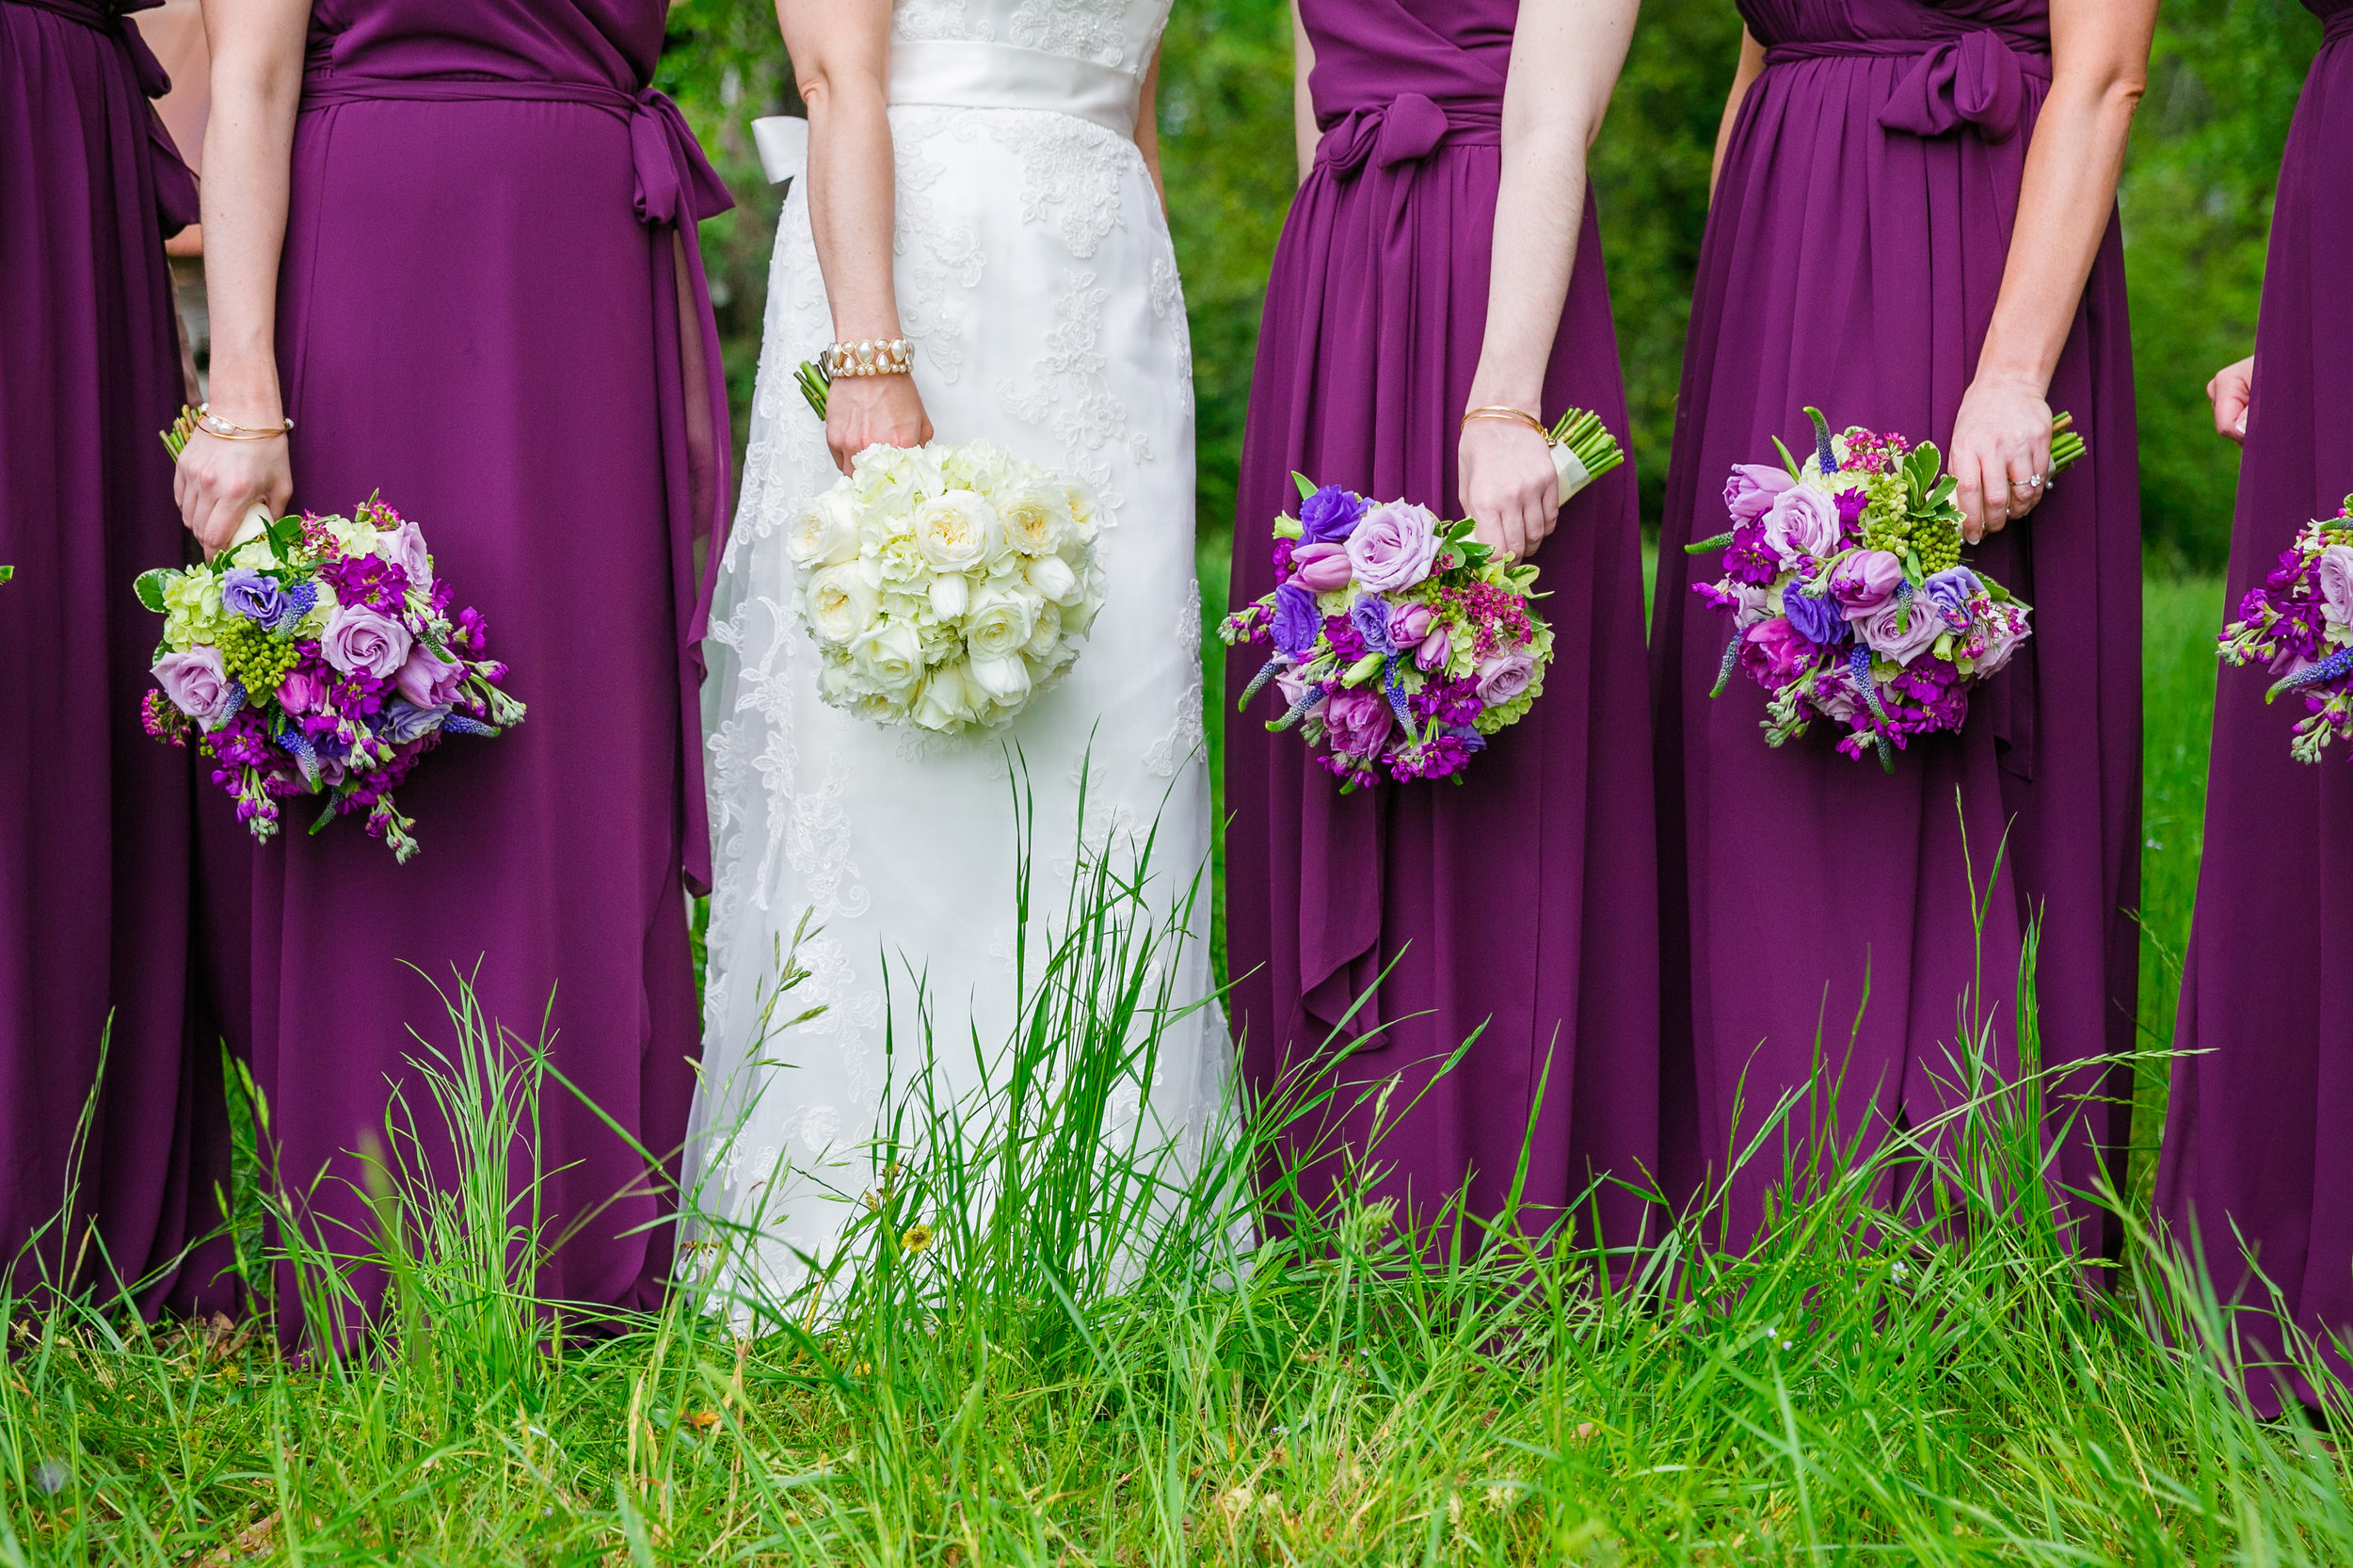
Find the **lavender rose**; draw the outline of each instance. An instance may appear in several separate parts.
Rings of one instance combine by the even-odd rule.
[[[2025,616],[2013,606],[1998,606],[1991,613],[1978,618],[1968,640],[1968,647],[1976,676],[1981,679],[1996,673],[2007,664],[2028,634]]]
[[[1763,516],[1777,497],[1791,488],[1794,482],[1785,470],[1769,465],[1735,465],[1724,490],[1724,504],[1736,523],[1753,523]]]
[[[1319,593],[1335,591],[1348,585],[1353,569],[1344,546],[1330,541],[1301,547],[1292,556],[1293,581],[1310,592]]]
[[[1512,652],[1491,656],[1478,665],[1476,694],[1482,706],[1491,708],[1502,706],[1515,700],[1525,694],[1533,681],[1536,670],[1535,660],[1527,649],[1518,649]]]
[[[1323,707],[1326,734],[1335,752],[1365,759],[1377,758],[1395,722],[1388,702],[1377,693],[1359,689],[1342,691],[1330,696]]]
[[[1831,497],[1808,486],[1793,486],[1777,495],[1763,518],[1765,542],[1785,564],[1799,555],[1824,558],[1836,552],[1840,530],[1836,505]]]
[[[1896,592],[1904,576],[1900,561],[1893,553],[1882,551],[1860,551],[1847,557],[1832,572],[1829,590],[1850,616],[1876,608]]]
[[[440,659],[420,642],[413,646],[408,658],[396,673],[395,680],[401,693],[409,702],[420,708],[443,707],[454,700],[464,674],[462,664]]]
[[[2353,625],[2353,547],[2333,543],[2323,550],[2314,562],[2313,578],[2324,606],[2324,615],[2329,624],[2340,627]]]
[[[1939,616],[1916,601],[1908,608],[1892,600],[1862,618],[1855,628],[1874,653],[1905,665],[1929,648],[1946,629]]]
[[[411,634],[399,622],[362,604],[340,604],[330,616],[320,643],[322,655],[331,666],[345,674],[362,674],[380,680],[392,676],[407,662],[412,646]]]
[[[1357,582],[1367,589],[1382,594],[1410,587],[1427,578],[1438,546],[1437,519],[1423,506],[1393,501],[1366,513],[1347,539],[1346,548]]]
[[[1344,541],[1353,530],[1369,505],[1364,499],[1337,486],[1324,486],[1303,501],[1300,510],[1302,528],[1302,545]]]
[[[399,527],[379,536],[376,548],[380,555],[404,568],[410,586],[417,591],[429,593],[434,584],[429,557],[422,532],[413,522],[403,521]]]
[[[1317,610],[1313,594],[1296,583],[1287,583],[1276,587],[1272,630],[1273,647],[1294,659],[1304,659],[1314,647],[1321,626],[1321,618]]]
[[[1829,647],[1845,641],[1849,633],[1848,621],[1834,601],[1801,592],[1793,583],[1783,594],[1783,613],[1798,634],[1817,646]]]
[[[209,729],[230,719],[242,705],[244,693],[227,673],[218,648],[203,646],[186,652],[166,653],[152,665],[152,672],[168,698],[186,715]]]

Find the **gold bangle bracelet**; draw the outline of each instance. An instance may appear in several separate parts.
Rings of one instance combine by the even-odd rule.
[[[193,422],[197,428],[218,439],[232,440],[263,440],[278,439],[289,433],[295,425],[291,418],[284,418],[278,428],[245,427],[211,413],[208,402],[198,406]]]
[[[1525,425],[1549,440],[1549,431],[1537,417],[1524,410],[1507,406],[1482,406],[1471,409],[1463,416],[1462,425],[1466,426],[1472,420],[1484,419],[1509,420]]]

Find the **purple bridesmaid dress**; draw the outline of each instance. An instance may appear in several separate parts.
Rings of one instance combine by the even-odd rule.
[[[2111,220],[2048,393],[2053,409],[2072,411],[2090,451],[2034,513],[1968,554],[2035,608],[2034,635],[2009,667],[1975,696],[1964,730],[1913,744],[1889,774],[1833,753],[1824,726],[1777,751],[1763,741],[1764,691],[1740,675],[1710,701],[1728,627],[1689,587],[1718,564],[1680,547],[1728,526],[1719,493],[1734,462],[1773,461],[1772,436],[1801,444],[1810,403],[1833,420],[1947,443],[1998,294],[2029,137],[2052,74],[2044,0],[1744,0],[1740,9],[1768,60],[1737,113],[1702,248],[1665,508],[1653,628],[1665,968],[1666,1166],[1679,1193],[1722,1173],[1777,1100],[1820,1068],[1839,1084],[1836,1119],[1800,1107],[1787,1157],[1801,1166],[1945,1112],[1967,1082],[1960,1010],[1982,963],[1977,1016],[1994,1021],[1993,1070],[2018,1070],[2016,979],[2029,922],[2040,921],[2034,1031],[2046,1067],[2130,1050],[2136,1027],[2140,556],[2134,414],[2121,241]],[[2084,1065],[2051,1080],[2045,1114],[2060,1189],[2088,1190],[2104,1168],[2121,1183],[2130,1072]],[[1726,1240],[1745,1245],[1784,1167],[1778,1140],[1735,1179]],[[2079,1252],[2106,1256],[2119,1240],[2093,1205],[2062,1197]],[[1973,923],[1972,886],[1983,901],[1982,945]]]
[[[2195,1235],[2222,1301],[2239,1304],[2235,1328],[2249,1362],[2249,1394],[2263,1416],[2278,1415],[2284,1399],[2316,1400],[2305,1378],[2278,1363],[2282,1350],[2272,1290],[2340,1379],[2353,1378],[2353,1023],[2337,1011],[2353,955],[2353,907],[2338,904],[2336,872],[2353,869],[2353,772],[2333,747],[2316,767],[2289,760],[2289,729],[2304,710],[2291,699],[2265,706],[2261,670],[2223,669],[2219,675],[2199,900],[2185,959],[2176,1044],[2176,1059],[2157,1189],[2158,1213],[2184,1245]],[[2353,298],[2345,286],[2345,257],[2353,252],[2353,170],[2342,154],[2353,142],[2353,0],[2305,0],[2327,23],[2326,39],[2303,89],[2281,170],[2257,339],[2255,380],[2241,472],[2227,604],[2257,586],[2307,519],[2333,516],[2353,485]]]
[[[159,624],[128,591],[138,570],[182,560],[185,541],[170,496],[170,462],[157,438],[184,399],[164,237],[196,219],[195,188],[147,102],[168,85],[129,21],[94,0],[0,0],[0,562],[17,569],[0,594],[0,1264],[21,1286],[59,1276],[62,1257],[86,1279],[138,1278],[219,1220],[209,1185],[190,1182],[196,1103],[218,1094],[218,1048],[198,1031],[190,1004],[189,833],[194,783],[187,757],[145,738],[136,714]],[[106,1064],[72,1216],[60,1226],[77,1125],[98,1076],[103,1043]]]
[[[708,872],[696,719],[697,537],[723,515],[726,400],[693,224],[728,203],[674,106],[646,87],[664,36],[662,0],[318,0],[312,24],[280,291],[279,360],[292,418],[296,509],[346,512],[375,490],[422,526],[458,603],[479,606],[529,719],[498,740],[451,740],[398,792],[424,847],[407,867],[347,819],[311,838],[298,802],[279,840],[251,848],[220,832],[227,802],[213,801],[207,849],[248,876],[247,1038],[284,1188],[306,1198],[327,1245],[358,1251],[372,1234],[355,1151],[385,1144],[388,1101],[396,1091],[427,1137],[423,1155],[447,1182],[451,1154],[415,1062],[455,1041],[443,998],[468,980],[487,1018],[521,1042],[548,1041],[553,1064],[598,1110],[549,1080],[540,1111],[543,1239],[558,1245],[539,1288],[559,1301],[637,1307],[657,1302],[670,1256],[668,1172],[683,1137],[698,1037],[684,899]],[[664,1163],[650,1171],[599,1111]]]
[[[1383,784],[1344,796],[1294,733],[1268,734],[1264,701],[1228,722],[1228,915],[1231,1016],[1255,1096],[1333,1087],[1330,1115],[1294,1125],[1291,1145],[1366,1156],[1378,1086],[1394,1078],[1376,1184],[1423,1221],[1461,1188],[1474,1215],[1499,1212],[1528,1155],[1522,1196],[1539,1224],[1608,1175],[1640,1182],[1657,1157],[1657,940],[1636,483],[1629,465],[1574,498],[1538,556],[1557,655],[1534,711],[1476,759],[1465,783]],[[1457,516],[1457,428],[1481,346],[1500,161],[1500,107],[1516,12],[1515,0],[1302,0],[1317,59],[1310,85],[1323,137],[1273,262],[1242,464],[1232,585],[1237,603],[1272,591],[1271,521],[1297,504],[1291,472]],[[1553,344],[1542,413],[1590,408],[1623,437],[1627,424],[1595,216],[1588,202],[1569,296]],[[1642,1206],[1612,1186],[1597,1197],[1606,1235],[1630,1240]],[[1342,1173],[1337,1157],[1308,1169],[1305,1195],[1321,1202]],[[1255,673],[1263,653],[1242,648],[1228,663],[1230,696]],[[1450,1074],[1435,1070],[1474,1033],[1478,1040]],[[1335,1063],[1327,1040],[1354,1046]]]

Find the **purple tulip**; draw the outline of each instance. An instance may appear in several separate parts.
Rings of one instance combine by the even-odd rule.
[[[1324,705],[1326,734],[1334,752],[1369,760],[1378,756],[1395,723],[1388,702],[1377,692],[1358,689],[1341,691],[1329,697]]]
[[[286,674],[277,690],[277,699],[289,714],[301,715],[313,712],[324,706],[328,695],[327,682],[315,674],[298,667]]]
[[[1451,649],[1450,634],[1445,627],[1440,626],[1426,636],[1419,645],[1416,657],[1417,665],[1426,673],[1443,668],[1450,657]]]
[[[410,633],[401,623],[363,604],[341,603],[330,616],[321,641],[321,653],[329,664],[344,674],[362,674],[381,680],[392,676],[408,660],[413,643]]]
[[[396,673],[396,682],[403,696],[418,708],[445,707],[454,700],[465,672],[463,664],[440,658],[419,642],[413,646],[408,658]]]
[[[1780,494],[1791,488],[1794,482],[1783,469],[1768,465],[1735,465],[1725,488],[1723,502],[1736,523],[1753,523],[1762,517]]]
[[[1337,543],[1322,542],[1299,548],[1292,556],[1293,581],[1311,592],[1320,593],[1336,591],[1349,584],[1353,569],[1345,547]]]
[[[1393,646],[1401,649],[1417,646],[1427,636],[1435,617],[1428,605],[1420,603],[1402,603],[1392,607],[1387,629],[1388,639]]]
[[[151,668],[165,696],[182,712],[209,729],[227,720],[242,706],[244,692],[228,675],[218,648],[201,646],[187,652],[165,653]]]
[[[1902,565],[1897,556],[1885,551],[1860,551],[1849,556],[1832,571],[1829,590],[1850,616],[1875,608],[1893,595],[1903,579]]]

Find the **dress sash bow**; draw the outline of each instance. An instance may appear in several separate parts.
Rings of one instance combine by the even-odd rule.
[[[1897,85],[1878,117],[1881,126],[1924,137],[1940,136],[1969,123],[1990,142],[2006,141],[2019,130],[2025,100],[2026,65],[2019,54],[1997,31],[1980,30],[1938,44],[1920,56]],[[2047,57],[2037,56],[2044,79],[2050,74]]]
[[[64,18],[113,39],[127,56],[139,92],[152,101],[170,91],[170,78],[129,17],[129,13],[160,6],[164,0],[114,0],[108,5],[96,0],[5,0]],[[200,221],[200,210],[197,183],[159,117],[150,108],[148,129],[156,206],[163,233],[167,238]]]
[[[1498,145],[1500,138],[1500,105],[1474,103],[1443,107],[1423,93],[1408,91],[1385,104],[1346,111],[1325,127],[1317,150],[1317,162],[1340,180],[1354,178],[1369,163],[1385,169],[1420,161],[1449,140],[1459,145]]]

